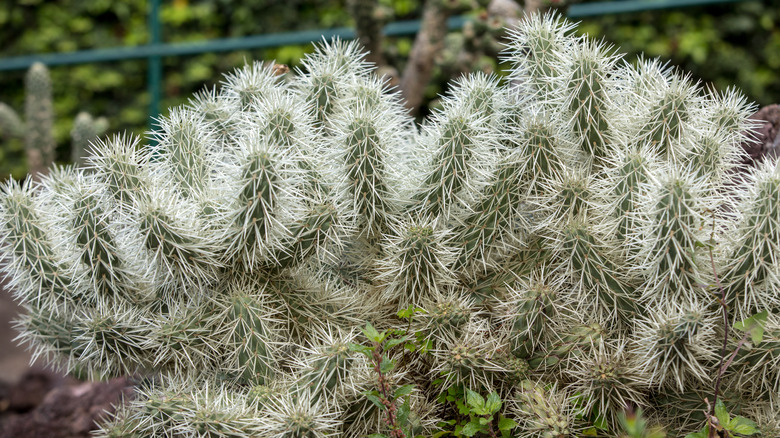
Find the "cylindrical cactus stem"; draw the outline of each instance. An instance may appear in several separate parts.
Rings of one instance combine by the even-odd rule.
[[[53,163],[55,151],[55,144],[52,131],[54,122],[52,96],[52,86],[48,69],[43,64],[36,62],[30,68],[25,77],[25,89],[26,93],[25,102],[25,148],[28,161],[29,173],[36,179],[39,174],[44,175],[48,173],[48,169]]]
[[[323,400],[326,404],[336,404],[339,397],[343,396],[346,386],[350,385],[356,374],[366,374],[370,366],[365,356],[351,350],[349,345],[357,339],[357,332],[353,331],[348,332],[331,326],[327,326],[315,330],[311,337],[310,345],[304,347],[296,359],[296,369],[301,371],[291,391],[309,394],[309,402],[316,403]]]
[[[747,177],[746,185],[748,189],[737,209],[742,216],[727,264],[722,274],[723,280],[727,286],[727,298],[743,320],[760,310],[776,308],[780,302],[780,280],[776,274],[780,265],[778,258],[780,237],[780,166],[777,161],[770,161],[761,165],[758,170]]]
[[[158,145],[156,149],[158,163],[162,163],[164,173],[170,176],[177,189],[183,196],[197,200],[208,188],[209,177],[212,171],[211,165],[215,160],[209,157],[215,147],[216,140],[203,119],[203,115],[184,109],[173,109],[168,116],[160,120],[160,130],[156,131]]]
[[[28,306],[27,311],[16,323],[16,328],[20,333],[19,339],[30,343],[35,346],[33,354],[33,358],[42,358],[65,369],[71,369],[74,365],[70,363],[73,359],[80,357],[84,350],[80,348],[76,349],[73,340],[76,334],[72,317],[68,312],[60,311],[52,311],[52,307],[48,306],[44,307]]]
[[[373,87],[348,87],[345,91],[349,97],[340,102],[330,120],[330,152],[327,159],[336,163],[337,173],[334,177],[339,183],[339,191],[355,216],[359,232],[365,233],[369,239],[375,239],[388,231],[388,220],[399,210],[397,188],[402,169],[393,169],[393,162],[400,163],[395,157],[410,153],[404,149],[406,137],[396,127],[407,124],[403,108],[399,102],[381,95],[382,84],[374,80]]]
[[[334,110],[334,105],[344,93],[344,86],[351,83],[355,78],[366,79],[369,75],[371,64],[364,60],[365,55],[357,42],[345,42],[337,40],[317,47],[314,53],[308,55],[301,61],[303,69],[308,74],[299,76],[294,84],[295,88],[305,101],[310,103],[314,108],[316,119],[320,124],[325,124]]]
[[[102,117],[96,119],[86,112],[80,112],[75,118],[71,132],[71,155],[70,160],[78,167],[84,167],[91,143],[104,133],[108,126],[108,120]]]
[[[456,272],[470,265],[479,270],[487,270],[495,265],[494,253],[498,252],[509,253],[521,246],[518,237],[530,227],[523,214],[524,196],[521,190],[525,164],[521,151],[515,150],[503,157],[481,200],[472,207],[472,212],[465,218],[463,226],[456,228],[456,236],[453,241],[458,247],[458,256],[455,267]]]
[[[692,306],[676,307],[667,305],[656,310],[636,321],[637,325],[634,335],[634,343],[631,349],[635,356],[636,364],[648,375],[648,383],[654,387],[682,391],[700,382],[706,384],[711,382],[711,364],[714,363],[719,346],[718,334],[716,328],[718,319],[706,307],[694,302]]]
[[[78,363],[85,365],[90,376],[101,378],[135,374],[150,369],[155,359],[151,343],[154,338],[153,318],[146,312],[128,305],[113,303],[109,305],[102,305],[76,312],[71,318],[74,336],[69,365]]]
[[[459,336],[452,334],[443,336],[440,344],[432,351],[434,358],[432,374],[444,376],[444,388],[448,388],[454,385],[463,384],[468,388],[492,388],[494,379],[498,376],[503,375],[508,371],[503,366],[501,359],[501,342],[490,330],[486,320],[472,319]]]
[[[702,243],[709,239],[710,227],[706,226],[706,221],[716,219],[704,217],[704,212],[711,210],[712,200],[707,195],[703,181],[681,171],[673,170],[665,173],[655,182],[648,200],[647,213],[649,220],[645,228],[643,249],[637,257],[637,263],[641,266],[645,266],[645,284],[643,288],[643,299],[658,303],[673,302],[692,302],[705,295],[702,286],[707,284],[706,279],[712,269],[705,269],[700,259]]]
[[[555,281],[556,277],[551,275],[543,268],[527,276],[521,278],[513,285],[508,288],[508,292],[501,306],[498,310],[507,333],[511,353],[519,358],[527,359],[540,348],[544,341],[549,338],[549,323],[565,305],[561,301],[566,298],[561,297],[560,291],[561,285]]]
[[[275,299],[266,290],[267,284],[247,278],[233,281],[228,286],[224,297],[218,301],[218,321],[214,323],[215,327],[226,327],[225,339],[227,355],[223,361],[229,374],[235,376],[239,382],[255,385],[268,384],[278,371],[279,365],[279,348],[282,342],[282,334],[283,322],[278,303],[271,303]]]
[[[477,313],[476,306],[474,300],[466,295],[465,291],[455,290],[434,295],[420,305],[425,310],[420,314],[414,316],[414,321],[412,325],[417,331],[429,334],[429,338],[436,342],[441,341],[444,336],[451,337],[459,337],[469,322]]]
[[[608,146],[611,142],[610,122],[616,119],[609,114],[614,108],[613,95],[607,92],[612,88],[609,83],[619,57],[608,54],[612,49],[603,43],[585,40],[573,46],[565,72],[560,81],[563,93],[564,105],[572,116],[574,132],[581,149],[598,164],[602,164],[611,152]]]
[[[525,380],[520,385],[510,406],[510,412],[518,423],[518,430],[521,436],[532,438],[563,438],[575,435],[579,429],[576,417],[577,411],[574,397],[565,390],[558,387],[554,384],[546,385]]]
[[[23,304],[30,304],[41,308],[50,306],[54,311],[61,304],[65,304],[77,299],[73,281],[62,258],[55,251],[55,245],[51,235],[51,231],[43,219],[48,213],[42,211],[35,195],[33,184],[29,181],[21,187],[15,180],[2,186],[2,195],[0,199],[0,209],[2,229],[0,233],[0,239],[7,258],[4,270],[13,276],[11,284],[15,291],[16,298]]]
[[[639,226],[647,221],[643,214],[643,201],[648,195],[649,183],[656,168],[655,159],[648,149],[643,147],[626,147],[623,152],[618,152],[615,156],[612,163],[608,165],[607,176],[605,180],[604,189],[608,191],[604,197],[610,200],[609,207],[612,217],[616,219],[614,234],[620,244],[621,249],[619,251],[623,257],[628,257],[637,253],[642,245],[641,238],[638,232]]]
[[[274,256],[270,262],[274,266],[282,269],[295,266],[312,255],[318,254],[335,258],[331,251],[338,251],[343,245],[342,240],[346,227],[337,206],[330,202],[312,204],[304,214],[304,219],[297,222],[290,230],[289,244],[277,250],[278,254]]]
[[[0,102],[0,137],[5,139],[14,138],[22,138],[24,135],[24,130],[25,126],[24,123],[15,111],[11,107],[4,103]]]
[[[274,64],[259,62],[255,62],[247,65],[231,74],[226,75],[220,97],[223,98],[226,104],[224,108],[233,114],[237,114],[243,111],[249,110],[252,104],[267,93],[272,92],[278,88],[284,86],[278,71],[274,68]],[[233,120],[233,122],[239,122],[239,120]],[[215,117],[213,113],[211,117]]]
[[[102,182],[116,203],[118,208],[122,213],[134,208],[135,203],[149,196],[148,191],[151,183],[148,168],[149,154],[139,148],[140,139],[136,137],[122,136],[117,135],[107,140],[100,140],[93,144],[92,154],[88,158],[87,168],[93,171],[97,180]]]
[[[490,97],[498,92],[495,80],[490,78],[476,78],[458,84],[451,97],[445,100],[443,110],[435,115],[432,123],[424,126],[425,133],[421,138],[421,147],[431,153],[423,177],[422,189],[413,196],[416,209],[431,217],[441,215],[448,216],[454,208],[461,207],[464,201],[476,198],[484,185],[484,173],[493,167],[497,158],[494,151],[498,145],[498,136],[490,134],[491,121],[496,119],[490,112],[495,110]],[[481,99],[474,102],[465,101],[457,98],[465,94],[470,94]]]
[[[159,369],[174,374],[184,375],[191,370],[211,370],[223,360],[223,354],[222,345],[231,345],[224,340],[225,335],[222,331],[227,329],[216,325],[219,320],[211,316],[217,313],[216,305],[211,301],[205,300],[197,305],[186,306],[179,304],[169,304],[164,312],[158,312],[154,314],[151,323],[153,328],[150,342],[153,349],[152,357],[155,369]],[[224,356],[231,357],[232,351]]]
[[[526,15],[517,28],[511,31],[508,55],[505,60],[511,62],[513,66],[510,77],[514,84],[540,96],[546,96],[554,92],[555,79],[562,74],[566,66],[566,54],[576,40],[572,34],[573,26],[555,14],[548,13],[544,14]]]
[[[452,265],[454,254],[450,242],[451,237],[449,231],[441,229],[435,220],[409,220],[393,225],[392,231],[385,240],[384,245],[386,257],[381,260],[379,280],[386,284],[383,297],[388,301],[399,301],[401,306],[405,307],[409,304],[419,304],[425,299],[444,292],[447,287],[454,284],[454,279],[450,276],[448,267]]]
[[[286,224],[294,215],[294,210],[301,200],[297,198],[302,182],[299,167],[302,158],[291,149],[276,148],[258,135],[249,134],[238,141],[237,162],[232,171],[235,201],[231,211],[227,213],[231,226],[225,230],[226,245],[225,262],[241,265],[247,270],[252,270],[261,262],[271,261],[275,251],[289,236]]]
[[[747,389],[755,398],[767,399],[772,402],[777,402],[780,395],[780,318],[771,314],[763,326],[764,330],[762,342],[757,345],[747,344],[742,346],[742,350],[735,361],[732,370],[735,388]],[[738,336],[743,334],[737,331]]]
[[[613,260],[606,244],[600,234],[588,224],[580,220],[575,220],[565,226],[560,233],[557,252],[560,258],[559,274],[568,279],[574,286],[571,291],[572,299],[579,311],[587,312],[604,321],[620,321],[629,324],[638,309],[637,304],[632,296],[634,291],[625,274]]]
[[[708,98],[705,104],[705,109],[708,115],[707,120],[712,130],[724,137],[726,143],[737,145],[748,139],[747,131],[756,125],[749,117],[757,111],[756,104],[749,101],[740,91],[733,87],[729,87],[723,93],[713,89],[709,90]]]
[[[173,376],[167,375],[154,382],[141,386],[137,389],[138,395],[114,415],[111,421],[101,426],[100,437],[143,437],[170,436],[172,430],[187,436],[216,436],[230,438],[244,438],[258,434],[254,420],[259,414],[260,406],[241,389],[227,385],[223,382],[207,381],[201,386],[182,384]]]
[[[701,115],[703,101],[698,86],[692,85],[689,78],[676,73],[670,73],[666,80],[653,83],[657,86],[648,90],[646,107],[650,109],[645,114],[640,116],[641,121],[638,137],[650,143],[657,152],[672,163],[683,163],[690,153],[690,142],[695,140],[696,126],[702,126]]]
[[[604,328],[599,324],[594,322],[587,324],[578,324],[565,329],[550,330],[556,336],[546,342],[543,350],[533,354],[528,360],[529,365],[534,369],[538,369],[542,370],[551,369],[558,366],[563,362],[568,360],[570,356],[578,356],[583,354],[591,348],[593,344],[602,340],[605,335]]]
[[[152,188],[149,198],[141,201],[134,212],[137,222],[134,223],[141,235],[143,250],[147,252],[152,264],[168,283],[194,286],[176,290],[180,292],[200,294],[199,287],[215,280],[222,265],[219,259],[219,247],[214,236],[206,230],[206,225],[199,218],[199,213],[194,206],[177,202],[177,194]]]
[[[280,438],[325,438],[337,435],[339,430],[341,413],[338,404],[329,404],[323,399],[315,399],[315,396],[307,391],[294,391],[290,393],[285,393],[273,398],[269,403],[260,410],[253,428],[257,436]]]
[[[541,106],[533,106],[524,113],[521,124],[518,128],[519,133],[512,133],[509,141],[522,151],[525,164],[522,187],[530,195],[542,195],[546,189],[545,183],[548,179],[558,176],[568,167],[576,153],[574,139],[561,127],[565,124],[559,115]]]
[[[591,350],[572,361],[566,371],[570,374],[572,380],[571,389],[582,394],[584,403],[583,411],[597,414],[599,420],[605,422],[613,430],[618,430],[618,413],[627,406],[647,407],[647,401],[646,393],[647,387],[647,380],[645,375],[632,364],[624,342],[618,340],[611,343],[603,340],[595,343]]]

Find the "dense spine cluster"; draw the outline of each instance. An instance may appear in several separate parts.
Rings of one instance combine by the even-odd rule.
[[[780,402],[780,168],[769,161],[735,185],[732,180],[751,107],[735,91],[709,91],[655,61],[623,62],[610,46],[573,35],[571,25],[552,16],[535,16],[513,30],[506,57],[512,66],[507,80],[479,74],[458,80],[438,111],[417,128],[398,97],[375,77],[355,44],[338,42],[320,45],[295,76],[272,64],[255,63],[227,76],[220,90],[208,90],[161,120],[153,148],[126,136],[97,143],[85,169],[58,168],[40,182],[5,183],[0,198],[0,235],[5,266],[15,297],[29,310],[18,325],[39,356],[95,377],[136,374],[146,377],[135,398],[102,427],[104,436],[355,437],[395,431],[365,394],[381,385],[403,388],[407,397],[396,406],[414,435],[434,435],[453,412],[438,395],[462,388],[507,399],[501,414],[515,421],[514,436],[569,437],[597,427],[606,436],[618,436],[619,412],[637,406],[676,435],[698,428],[724,340],[716,282],[722,283],[728,307],[741,319],[765,310],[769,313],[762,344],[744,344],[723,378],[726,401],[769,428],[778,426],[770,408]],[[388,350],[397,367],[374,364],[354,348],[367,321],[379,329],[417,332],[427,344],[411,351]],[[396,317],[398,310],[418,308],[412,319]],[[732,332],[727,342],[734,348],[740,336]]]

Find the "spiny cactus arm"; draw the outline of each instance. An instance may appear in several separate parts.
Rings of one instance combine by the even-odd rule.
[[[22,138],[24,134],[24,123],[15,111],[11,107],[4,103],[0,102],[0,134],[4,138]]]
[[[584,395],[584,411],[596,414],[609,425],[611,430],[618,430],[620,407],[631,406],[647,406],[647,378],[630,360],[625,341],[618,340],[611,342],[605,341],[597,342],[590,351],[578,356],[570,356],[570,363],[566,370],[570,375],[573,382],[570,388]]]
[[[770,314],[765,324],[761,343],[757,345],[744,344],[732,366],[733,370],[728,370],[733,380],[732,386],[736,389],[747,387],[756,399],[761,399],[775,402],[780,394],[780,320],[775,314]],[[732,338],[732,343],[738,342]]]
[[[559,77],[557,82],[560,90],[565,90],[562,97],[564,101],[562,106],[567,107],[573,122],[573,130],[578,139],[579,147],[600,165],[611,152],[609,145],[611,141],[611,125],[615,119],[611,113],[615,110],[613,98],[616,95],[612,78],[619,57],[611,54],[612,48],[604,44],[585,39],[580,39],[572,46],[565,72]]]
[[[559,274],[569,279],[573,287],[571,291],[573,301],[581,311],[591,314],[610,324],[617,322],[629,323],[639,307],[633,295],[633,289],[627,280],[625,272],[615,263],[607,250],[607,246],[598,233],[593,227],[580,221],[572,221],[561,230],[560,240],[555,244],[558,248],[557,253],[560,258]]]
[[[706,384],[711,384],[711,365],[715,361],[718,348],[718,336],[715,328],[717,324],[716,317],[705,306],[696,303],[688,308],[666,306],[650,311],[647,315],[637,320],[632,350],[635,355],[637,363],[648,376],[648,383],[658,388],[667,387],[682,391],[694,381]]]
[[[108,121],[105,117],[94,118],[88,113],[83,111],[78,113],[74,120],[71,132],[71,155],[70,160],[79,167],[83,167],[86,163],[87,154],[90,148],[90,144],[106,131],[108,127]]]
[[[150,438],[161,436],[172,436],[172,432],[193,436],[215,436],[235,438],[247,438],[258,435],[254,419],[261,415],[260,411],[267,401],[264,396],[258,397],[251,391],[213,380],[208,380],[202,385],[183,383],[177,378],[170,375],[164,375],[158,380],[141,385],[136,389],[137,395],[124,406],[120,407],[110,420],[102,423],[98,435],[105,438],[122,437]]]
[[[248,110],[257,99],[284,86],[283,77],[273,63],[254,62],[245,66],[231,74],[226,75],[222,83],[222,88],[218,96],[211,97],[207,96],[201,99],[201,105],[194,105],[195,108],[202,108],[207,104],[212,110],[208,112],[201,112],[210,120],[227,118],[240,117],[244,111]],[[227,122],[223,127],[228,127]]]
[[[510,41],[505,52],[504,60],[511,63],[510,79],[514,85],[525,91],[541,96],[545,96],[554,91],[554,79],[565,73],[566,54],[576,39],[571,32],[574,28],[573,24],[560,20],[557,14],[548,12],[544,14],[525,15],[516,28],[510,30]]]
[[[729,87],[724,92],[709,88],[706,109],[709,115],[706,120],[711,124],[711,129],[725,136],[727,143],[740,144],[749,139],[749,131],[755,127],[755,121],[748,118],[758,110],[756,104],[748,100],[744,94],[734,87]]]
[[[268,284],[247,276],[229,280],[229,284],[224,286],[223,293],[215,302],[214,314],[209,325],[214,331],[221,332],[218,336],[222,340],[214,343],[215,354],[224,355],[219,360],[223,376],[245,385],[267,385],[279,371],[280,366],[280,350],[284,343],[284,326],[279,299],[274,296]]]
[[[329,120],[330,142],[327,154],[328,161],[334,163],[335,174],[330,177],[338,182],[340,195],[350,204],[359,228],[370,239],[375,239],[389,228],[387,222],[400,211],[399,192],[403,178],[409,178],[409,173],[405,172],[404,157],[412,153],[408,149],[409,139],[399,127],[411,127],[411,122],[397,98],[383,94],[384,83],[375,79],[347,85],[344,90],[345,98],[340,100]]]
[[[523,190],[530,195],[541,195],[545,190],[544,184],[546,180],[560,175],[564,170],[569,168],[572,161],[576,156],[576,143],[570,133],[564,129],[565,124],[560,115],[541,106],[533,105],[523,114],[520,125],[510,142],[523,153],[526,162],[524,173]]]
[[[176,192],[154,185],[150,189],[149,197],[140,201],[133,212],[129,214],[130,226],[134,226],[141,237],[138,251],[147,252],[150,262],[168,282],[197,286],[212,282],[217,278],[218,272],[222,265],[220,259],[222,248],[216,236],[208,230],[207,225],[202,218],[200,209],[195,205],[183,201]],[[198,294],[198,286],[190,291]]]
[[[60,221],[63,233],[59,233],[66,253],[74,257],[71,262],[72,278],[82,278],[83,295],[90,300],[106,299],[137,303],[148,301],[151,287],[144,277],[149,273],[144,267],[145,261],[140,254],[134,254],[134,249],[123,229],[111,219],[116,213],[116,204],[98,179],[79,170],[72,172],[71,176],[65,177],[52,173],[51,178],[47,177],[44,182],[50,192],[57,191],[59,195],[58,206],[65,213]],[[54,189],[55,185],[61,185],[60,189]]]
[[[683,163],[691,151],[691,142],[695,141],[696,133],[707,126],[702,113],[704,99],[698,86],[691,83],[691,79],[675,72],[668,74],[667,80],[657,83],[657,87],[651,88],[647,91],[645,107],[649,110],[644,114],[640,115],[641,127],[638,136],[646,141],[651,142],[659,153],[672,163]]]
[[[518,423],[519,430],[522,435],[531,438],[561,437],[572,436],[585,426],[577,423],[574,397],[567,390],[559,388],[556,384],[545,385],[526,380],[520,384],[515,397],[510,404],[510,411]]]
[[[642,223],[648,219],[643,216],[643,201],[648,195],[648,189],[652,176],[657,173],[656,159],[647,147],[634,147],[626,146],[624,150],[613,155],[611,163],[606,165],[606,172],[601,189],[607,193],[602,192],[601,196],[608,201],[608,209],[612,212],[611,216],[616,219],[614,234],[621,246],[621,252],[624,257],[635,255],[640,249],[643,243],[637,231]]]
[[[770,161],[763,164],[747,178],[748,193],[744,195],[743,200],[737,208],[742,217],[728,263],[723,272],[723,279],[727,285],[728,299],[735,304],[735,308],[739,317],[745,318],[761,310],[774,308],[778,305],[780,286],[778,279],[780,228],[780,168],[777,161]]]
[[[203,115],[181,109],[173,109],[168,116],[159,119],[160,129],[155,132],[157,145],[153,153],[158,156],[159,170],[169,175],[175,185],[185,198],[195,198],[203,193],[207,188],[208,180],[211,170],[208,163],[214,161],[209,159],[208,155],[214,147],[215,140],[203,120]]]
[[[336,40],[330,43],[324,42],[316,48],[314,53],[308,55],[301,61],[302,67],[294,83],[295,90],[308,102],[312,103],[317,121],[322,124],[332,113],[334,103],[342,96],[344,85],[352,82],[355,78],[366,79],[374,68],[364,60],[365,55],[356,41],[346,42]]]
[[[438,293],[442,293],[450,286],[454,285],[454,278],[450,267],[453,263],[454,253],[450,241],[450,232],[439,225],[435,220],[425,219],[415,220],[409,219],[393,225],[384,242],[384,252],[387,256],[379,261],[380,265],[378,279],[386,285],[383,295],[388,302],[398,300],[402,308],[412,303],[416,305]]]
[[[560,319],[555,321],[555,325],[549,331],[554,335],[545,342],[544,348],[540,351],[536,352],[529,358],[528,363],[533,369],[546,370],[553,370],[560,367],[572,356],[579,356],[588,351],[591,346],[605,338],[606,332],[602,325],[596,322],[584,323],[578,320],[570,321]]]
[[[118,210],[125,211],[134,208],[135,203],[148,195],[148,188],[151,183],[148,168],[149,154],[147,149],[140,147],[140,138],[116,135],[106,140],[100,140],[92,144],[92,150],[89,155],[87,168],[94,172],[96,178],[104,184],[116,203]]]
[[[538,270],[534,270],[530,275],[522,277],[513,285],[508,288],[508,296],[502,302],[498,311],[506,331],[511,353],[519,358],[528,359],[534,352],[538,352],[545,341],[551,337],[550,324],[552,320],[558,317],[558,312],[568,311],[565,295],[561,293],[561,277],[552,275],[543,268]]]
[[[413,196],[415,208],[424,214],[433,217],[440,215],[448,216],[454,208],[466,206],[478,198],[497,159],[494,152],[498,143],[498,136],[491,128],[491,111],[495,111],[489,100],[460,100],[465,95],[488,97],[491,93],[484,89],[493,89],[493,93],[498,92],[495,82],[488,78],[478,77],[458,84],[450,98],[445,100],[443,110],[435,114],[431,123],[423,126],[424,131],[419,144],[429,155],[420,189]]]
[[[4,251],[4,270],[11,278],[10,284],[17,299],[23,304],[31,304],[37,306],[45,306],[55,302],[67,302],[75,298],[67,267],[58,253],[45,219],[47,213],[41,208],[34,184],[29,179],[22,185],[14,181],[10,181],[2,186],[3,195],[0,199],[0,212],[2,219],[2,233],[0,237]]]
[[[500,119],[498,123],[506,128],[506,140],[502,139],[502,145],[509,149],[499,155],[495,170],[489,178],[480,199],[470,207],[470,212],[461,220],[463,224],[456,228],[455,242],[459,247],[459,255],[454,269],[460,271],[468,265],[485,271],[498,262],[496,253],[509,254],[514,253],[522,246],[521,235],[532,228],[527,217],[532,207],[526,204],[527,197],[524,189],[528,170],[526,151],[521,148],[514,148],[511,143],[517,135],[513,128],[519,128],[513,114]]]
[[[38,174],[45,175],[54,161],[55,145],[52,131],[53,121],[52,86],[48,70],[42,63],[34,63],[28,71],[25,77],[25,88],[26,92],[25,101],[25,148],[28,160],[29,172],[36,179]]]
[[[695,301],[703,292],[700,285],[704,284],[710,272],[701,268],[702,264],[698,262],[701,247],[696,243],[706,241],[709,237],[709,229],[704,228],[705,220],[704,212],[712,210],[713,199],[707,197],[704,182],[693,177],[694,172],[682,170],[672,170],[666,172],[655,182],[647,203],[647,213],[650,220],[646,225],[644,249],[638,257],[637,265],[646,267],[646,283],[643,289],[643,298],[661,303],[671,300]]]
[[[440,341],[432,351],[433,357],[433,363],[430,373],[435,378],[443,378],[443,388],[448,388],[455,385],[463,385],[467,388],[494,388],[499,378],[505,377],[507,370],[502,362],[501,352],[505,350],[501,339],[491,332],[486,320],[474,318],[467,324],[458,336],[455,331],[444,333]]]
[[[227,247],[224,257],[225,262],[242,265],[246,270],[251,270],[262,262],[273,260],[276,252],[289,236],[289,227],[302,203],[304,178],[301,168],[303,157],[292,148],[284,149],[276,147],[260,136],[251,132],[236,140],[234,164],[225,170],[228,177],[226,183],[233,187],[232,194],[233,202],[226,214],[230,226],[225,230],[224,237]]]

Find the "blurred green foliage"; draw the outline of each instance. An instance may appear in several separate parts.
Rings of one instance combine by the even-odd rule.
[[[764,0],[658,12],[650,12],[589,18],[582,21],[578,31],[599,37],[619,45],[629,60],[643,53],[648,58],[659,57],[691,73],[693,77],[712,84],[717,88],[723,90],[730,86],[737,86],[751,99],[762,105],[780,103],[780,0]]]
[[[780,82],[776,79],[780,66],[780,0],[763,0],[713,7],[590,18],[583,20],[581,30],[620,45],[625,52],[668,59],[722,90],[736,84],[752,99],[764,104],[780,101]],[[147,43],[147,0],[18,0],[4,3],[0,11],[0,57],[138,45]],[[343,0],[164,0],[162,7],[163,39],[167,42],[191,42],[209,39],[352,25]],[[111,63],[51,67],[55,117],[54,133],[58,146],[57,157],[62,160],[70,156],[69,134],[74,118],[80,110],[110,120],[109,132],[131,131],[142,135],[147,128],[146,60],[133,60]],[[163,109],[183,102],[195,91],[218,84],[223,73],[254,59],[271,59],[294,67],[310,46],[289,46],[265,51],[255,50],[164,59]],[[0,177],[24,177],[25,169],[21,144],[3,140],[0,132]],[[0,99],[18,111],[23,107],[23,71],[0,72]],[[416,18],[421,11],[421,0],[380,0],[396,20]],[[390,39],[387,55],[392,63],[401,63],[411,46],[411,39]],[[442,91],[447,72],[439,72],[438,78],[425,92],[431,97]]]

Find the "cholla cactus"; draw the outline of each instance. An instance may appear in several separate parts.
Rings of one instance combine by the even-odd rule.
[[[381,383],[402,388],[407,401],[397,411],[415,434],[432,433],[453,411],[436,401],[441,392],[463,387],[509,400],[501,414],[516,421],[515,436],[568,437],[596,426],[609,436],[618,435],[619,414],[629,403],[664,421],[676,437],[694,427],[717,368],[723,337],[714,278],[724,285],[727,303],[740,318],[765,310],[770,313],[764,343],[744,346],[723,377],[728,403],[740,403],[751,413],[780,403],[778,363],[780,178],[776,161],[765,164],[740,187],[730,182],[751,107],[733,90],[721,93],[704,89],[656,61],[625,63],[605,45],[572,35],[572,25],[550,15],[528,17],[515,30],[506,57],[513,64],[507,84],[482,73],[460,80],[435,114],[418,129],[395,94],[375,77],[356,45],[336,41],[319,46],[294,76],[271,64],[254,63],[228,76],[219,90],[206,91],[162,120],[152,148],[132,137],[116,137],[96,143],[86,169],[59,168],[41,182],[5,183],[0,198],[1,253],[14,295],[29,311],[18,324],[34,351],[70,371],[77,368],[97,377],[133,373],[148,376],[137,397],[102,427],[105,436],[353,437],[391,432],[381,410],[365,394]],[[415,330],[426,342],[413,352],[386,351],[397,366],[375,365],[352,349],[366,321],[381,330]],[[409,321],[395,317],[401,309],[417,309]]]
[[[23,139],[29,174],[37,179],[48,172],[54,161],[56,144],[53,135],[54,113],[52,98],[52,85],[49,71],[43,63],[35,62],[29,68],[25,77],[25,121],[21,119],[13,109],[4,103],[0,103],[0,135],[5,139]],[[108,128],[108,121],[103,117],[95,119],[86,112],[81,112],[76,117],[71,131],[72,147],[71,161],[82,166],[91,143]]]

